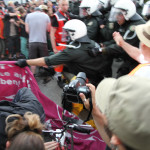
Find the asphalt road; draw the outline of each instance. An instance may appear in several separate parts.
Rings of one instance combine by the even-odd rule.
[[[43,84],[43,79],[41,78],[36,78],[38,83],[39,87],[44,95],[45,95],[53,101],[60,106],[61,106],[61,98],[62,90],[57,84],[57,82],[55,78],[51,79],[51,81],[47,82],[49,83]]]

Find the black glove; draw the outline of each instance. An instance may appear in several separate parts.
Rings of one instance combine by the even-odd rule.
[[[14,64],[22,68],[29,65],[27,63],[26,60],[26,59],[20,59]]]
[[[99,21],[99,25],[105,25],[105,24],[104,20],[100,19]]]
[[[89,55],[93,57],[95,57],[102,53],[102,49],[99,47],[92,47],[94,48],[89,48]]]

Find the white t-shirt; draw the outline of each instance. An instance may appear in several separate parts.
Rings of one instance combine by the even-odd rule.
[[[145,66],[141,67],[138,71],[136,71],[134,75],[137,76],[150,78],[150,65]]]
[[[47,36],[46,34],[47,30],[47,26],[50,22],[50,19],[48,15],[44,13],[39,11],[35,11],[35,12],[28,14],[26,18],[25,23],[27,23],[29,27],[29,43],[34,42],[48,43],[47,42]]]
[[[147,66],[142,66],[142,67],[138,69],[140,70],[138,70],[133,74],[136,76],[145,77],[150,78],[150,65],[145,65]],[[144,57],[144,55],[142,54],[140,54],[139,59],[138,59],[141,64],[145,64],[150,63],[150,62],[145,60]]]
[[[142,54],[140,54],[139,59],[139,61],[141,64],[150,63],[149,61],[147,61],[144,59],[144,55]]]

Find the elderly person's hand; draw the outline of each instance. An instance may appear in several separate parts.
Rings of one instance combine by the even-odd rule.
[[[119,32],[114,32],[113,34],[113,38],[115,41],[117,45],[121,47],[124,41],[122,36],[121,36]]]
[[[96,106],[95,99],[95,86],[91,84],[86,84],[87,88],[88,86],[91,92],[91,96],[92,98],[93,110]],[[85,95],[82,93],[80,93],[80,97],[82,100],[85,107],[85,108],[89,110],[90,108],[89,99],[86,99]]]
[[[45,150],[51,150],[56,149],[59,145],[59,143],[55,141],[50,141],[52,142],[48,142],[44,143],[45,147]]]

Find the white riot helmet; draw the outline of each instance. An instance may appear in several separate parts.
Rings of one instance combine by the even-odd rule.
[[[136,8],[134,3],[130,0],[120,0],[113,6],[115,7],[112,7],[109,18],[110,19],[108,20],[113,22],[118,20],[116,19],[119,19],[119,16],[123,15],[126,21],[127,20],[128,20],[133,17],[136,13]]]
[[[64,39],[68,40],[67,41],[67,43],[69,38],[72,40],[70,41],[74,41],[83,37],[87,35],[87,28],[85,24],[85,23],[80,20],[76,19],[73,19],[65,23],[64,27],[62,28],[64,29],[63,33],[63,37],[64,37],[63,41],[65,41]]]
[[[80,16],[86,16],[90,15],[96,11],[100,9],[100,5],[99,0],[82,0],[82,1],[79,7],[80,7]]]
[[[145,3],[143,8],[142,11],[142,16],[145,18],[143,19],[149,20],[150,18],[150,1],[149,1]]]
[[[118,0],[110,0],[110,5],[113,6],[115,5]]]

